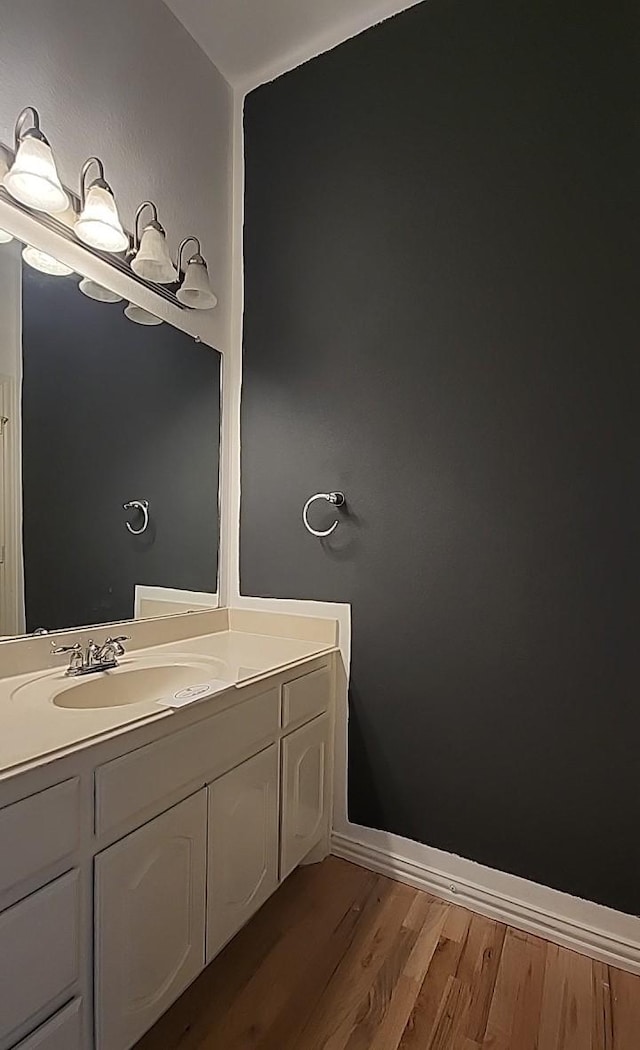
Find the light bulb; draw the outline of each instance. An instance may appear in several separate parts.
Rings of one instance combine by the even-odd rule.
[[[87,192],[83,209],[75,224],[75,232],[79,239],[90,246],[99,249],[114,252],[124,251],[129,246],[129,240],[122,227],[113,193],[105,182],[100,179],[90,186]]]
[[[46,139],[38,132],[28,131],[20,141],[13,164],[3,178],[3,184],[12,197],[29,207],[52,214],[64,212],[69,206],[70,201],[60,181],[51,149]]]
[[[70,276],[74,271],[68,266],[49,254],[28,245],[23,248],[22,255],[25,262],[33,268],[43,273],[53,276]]]
[[[94,281],[86,277],[81,279],[78,286],[80,291],[86,296],[98,302],[115,303],[121,302],[123,297]]]
[[[138,324],[150,326],[163,324],[162,320],[152,313],[135,304],[130,302],[127,306],[124,311],[125,316],[130,320]]]

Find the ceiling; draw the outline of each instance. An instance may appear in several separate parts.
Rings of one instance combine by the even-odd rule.
[[[414,5],[419,0],[164,0],[229,82],[247,89],[272,78],[401,10]]]

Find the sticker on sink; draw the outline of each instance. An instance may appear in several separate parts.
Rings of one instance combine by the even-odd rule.
[[[230,688],[230,683],[221,679],[214,679],[210,681],[197,684],[179,689],[171,696],[161,698],[156,701],[159,706],[170,708],[179,708],[212,696],[216,693]]]

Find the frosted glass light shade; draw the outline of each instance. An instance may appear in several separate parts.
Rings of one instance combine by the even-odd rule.
[[[52,214],[64,212],[70,206],[70,201],[59,179],[50,145],[43,139],[27,134],[20,142],[13,164],[3,179],[3,184],[12,197],[29,207]]]
[[[167,284],[172,283],[178,279],[178,272],[170,257],[165,235],[159,224],[151,223],[143,230],[139,248],[131,264],[132,271],[144,279],[158,283]]]
[[[85,277],[79,283],[79,290],[86,296],[98,302],[115,303],[121,302],[123,297],[94,281]]]
[[[57,276],[68,276],[73,273],[73,269],[49,254],[28,245],[23,248],[22,255],[25,262],[33,268],[48,275]]]
[[[75,226],[75,233],[81,241],[95,248],[113,252],[125,251],[129,244],[129,240],[121,225],[114,196],[106,186],[95,183],[88,189],[84,206]]]
[[[183,283],[176,294],[179,301],[194,309],[211,309],[217,305],[217,298],[211,289],[209,279],[207,267],[202,256],[197,255],[188,261]]]
[[[124,311],[125,316],[130,320],[138,324],[151,326],[163,324],[162,319],[135,304],[130,302],[127,306]]]
[[[9,243],[13,240],[13,236],[6,231],[0,228],[0,244]]]

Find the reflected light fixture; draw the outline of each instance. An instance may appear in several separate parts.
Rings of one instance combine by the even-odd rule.
[[[170,257],[164,229],[158,220],[157,206],[151,201],[145,201],[137,208],[134,229],[134,244],[133,251],[135,255],[131,263],[131,268],[135,274],[146,280],[162,284],[169,284],[178,280],[178,272]],[[140,235],[140,219],[145,208],[151,208],[152,216]]]
[[[6,231],[0,228],[0,244],[4,244],[9,243],[13,240],[13,236]]]
[[[130,320],[138,324],[150,326],[163,324],[162,319],[134,303],[130,302],[124,310],[124,315]]]
[[[37,110],[32,107],[25,107],[18,116],[14,131],[15,159],[3,179],[3,185],[13,198],[34,209],[53,214],[64,212],[70,206],[70,200],[60,181],[52,151],[48,141],[40,129],[40,118]],[[25,127],[29,120],[33,121],[31,127]]]
[[[129,245],[129,239],[121,224],[113,192],[104,177],[104,166],[98,157],[90,157],[83,166],[81,176],[81,212],[75,224],[75,233],[80,240],[91,247],[112,252],[124,251]],[[87,185],[87,177],[92,164],[98,168],[98,176]]]
[[[53,276],[68,276],[73,273],[73,269],[49,254],[33,247],[28,245],[23,248],[22,255],[25,262],[33,268],[43,273]]]
[[[89,278],[84,277],[80,281],[78,286],[80,291],[89,298],[99,302],[112,303],[116,303],[121,302],[123,297]]]
[[[201,246],[198,237],[190,236],[181,242],[178,252],[178,271],[183,272],[182,261],[184,248],[188,243],[193,241],[197,246],[197,252],[188,259],[184,273],[184,279],[180,288],[176,293],[178,301],[194,309],[210,309],[215,307],[218,301],[210,286],[209,276],[206,263],[201,253]]]

